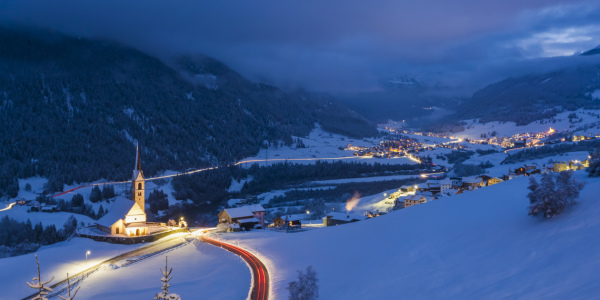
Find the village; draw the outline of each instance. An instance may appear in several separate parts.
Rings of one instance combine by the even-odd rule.
[[[587,159],[583,161],[573,160],[556,162],[540,165],[536,163],[526,164],[513,170],[509,169],[507,174],[499,177],[492,177],[488,175],[482,175],[466,177],[458,177],[440,178],[443,176],[434,176],[425,182],[412,185],[402,185],[395,191],[388,194],[384,193],[385,198],[382,203],[387,204],[387,208],[383,211],[371,209],[360,212],[352,212],[353,207],[346,205],[347,212],[333,211],[325,214],[321,224],[307,218],[309,211],[305,214],[286,214],[276,217],[271,220],[266,218],[268,209],[259,204],[245,205],[234,205],[234,207],[223,209],[219,214],[219,225],[216,229],[221,232],[230,232],[249,231],[257,229],[264,229],[285,232],[296,232],[302,230],[303,222],[310,222],[309,228],[334,226],[361,221],[387,214],[397,210],[403,209],[413,206],[443,199],[508,181],[518,177],[523,177],[542,173],[559,172],[571,170],[575,171],[584,169],[590,165]],[[349,199],[349,203],[356,199]]]

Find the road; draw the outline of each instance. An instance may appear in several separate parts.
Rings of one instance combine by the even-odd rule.
[[[269,290],[270,284],[269,275],[266,267],[261,261],[248,251],[244,249],[204,236],[199,237],[202,241],[215,246],[220,247],[228,251],[238,255],[245,260],[252,270],[253,276],[253,282],[250,300],[267,300],[269,297]]]

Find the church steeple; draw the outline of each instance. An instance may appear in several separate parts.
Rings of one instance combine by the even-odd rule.
[[[145,179],[143,175],[143,172],[141,168],[141,159],[139,149],[139,143],[136,147],[136,161],[135,166],[133,172],[132,184],[131,188],[132,196],[132,200],[139,204],[140,208],[145,212]]]
[[[141,170],[141,160],[139,150],[139,144],[140,143],[136,144],[136,164],[134,170],[142,171]]]

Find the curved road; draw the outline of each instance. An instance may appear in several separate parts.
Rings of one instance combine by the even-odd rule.
[[[200,240],[207,243],[224,249],[238,255],[245,260],[252,270],[253,274],[253,285],[250,300],[267,300],[269,297],[269,275],[266,267],[262,262],[247,250],[213,239],[206,236],[201,236]]]

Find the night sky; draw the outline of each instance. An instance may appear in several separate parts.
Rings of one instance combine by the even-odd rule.
[[[483,1],[479,0],[366,1],[344,0],[315,1],[311,0],[296,1],[230,0],[225,1],[83,0],[5,0],[0,3],[0,18],[4,24],[42,27],[86,37],[110,38],[164,58],[180,54],[202,53],[221,60],[250,79],[275,84],[284,88],[302,87],[313,91],[338,92],[375,91],[381,88],[381,82],[395,76],[411,76],[432,84],[452,87],[467,94],[483,84],[537,68],[570,63],[576,58],[558,58],[590,49],[600,45],[600,1],[528,0]]]

